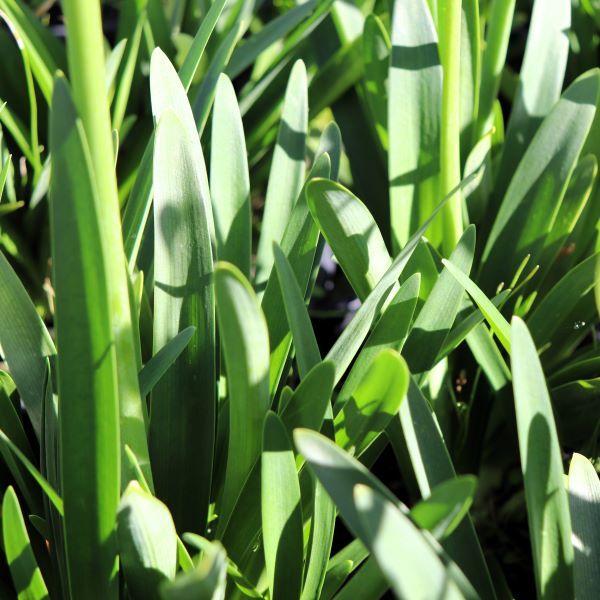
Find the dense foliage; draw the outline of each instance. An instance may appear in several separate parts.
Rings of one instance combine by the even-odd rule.
[[[599,313],[600,5],[597,0],[308,0],[302,3],[207,0],[38,1],[0,0],[0,358],[0,483],[1,509],[0,598],[164,598],[377,599],[391,593],[399,598],[595,598],[600,587],[600,387]]]

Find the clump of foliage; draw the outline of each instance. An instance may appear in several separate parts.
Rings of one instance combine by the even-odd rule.
[[[600,195],[596,174],[600,157],[600,73],[597,64],[599,11],[594,1],[536,0],[533,5],[507,0],[400,0],[351,4],[314,0],[289,7],[239,2],[121,2],[114,24],[99,1],[61,1],[67,33],[65,46],[57,39],[61,13],[57,4],[0,0],[0,46],[14,62],[4,66],[0,190],[0,352],[8,367],[0,372],[1,596],[9,598],[265,598],[280,599],[411,598],[511,598],[513,593],[548,598],[594,598],[600,585],[600,454],[600,354],[597,347]],[[326,244],[360,305],[330,347],[318,343],[310,302],[331,292],[318,279]],[[521,62],[511,48],[525,41]]]

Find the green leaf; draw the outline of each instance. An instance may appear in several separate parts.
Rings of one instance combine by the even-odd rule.
[[[23,2],[18,2],[14,0],[0,0],[0,9],[4,14],[3,18],[9,22],[13,33],[17,38],[17,42],[27,48],[31,68],[37,83],[46,101],[50,104],[53,87],[53,77],[57,70],[65,70],[66,63],[64,49],[57,39],[40,21]]]
[[[274,412],[268,412],[265,419],[263,437],[263,448],[261,462],[261,485],[262,529],[266,568],[269,579],[269,586],[272,598],[299,598],[302,585],[303,557],[302,514],[300,490],[293,449],[284,425]]]
[[[539,127],[540,123],[553,107],[561,94],[569,50],[568,32],[571,25],[571,0],[554,0],[550,2],[543,0],[535,0],[531,17],[525,52],[519,78],[519,82],[510,117],[500,173],[498,179],[502,190],[506,189],[509,179],[527,149],[527,145]]]
[[[438,278],[423,307],[419,313],[404,346],[403,353],[412,372],[419,373],[428,371],[436,364],[439,353],[457,315],[464,292],[461,285],[445,268]],[[449,260],[457,268],[466,273],[470,273],[475,249],[475,226],[470,226],[463,234]]]
[[[388,69],[391,52],[391,41],[383,23],[375,14],[369,14],[365,20],[364,30],[362,39],[365,80],[366,99],[375,123],[375,127],[383,148],[388,149],[387,108],[387,89]]]
[[[569,503],[572,525],[572,534],[574,553],[574,571],[575,597],[585,600],[594,598],[600,585],[600,563],[598,559],[600,552],[600,483],[597,473],[590,461],[580,454],[575,453],[571,460],[568,479],[569,495]]]
[[[474,175],[464,180],[442,200],[431,216],[415,234],[409,240],[363,303],[348,326],[344,330],[329,352],[326,358],[334,361],[336,365],[336,384],[341,379],[380,313],[389,302],[389,296],[423,236],[438,213],[442,209],[446,202],[471,181]],[[310,183],[307,188],[308,198],[312,193],[312,186],[317,185],[317,193],[323,193],[326,189],[337,190],[336,184],[331,181],[328,189],[319,179]]]
[[[146,14],[142,13],[131,36],[127,41],[125,49],[124,61],[121,68],[112,109],[112,125],[115,130],[121,132],[128,102],[131,94],[133,81],[137,64],[143,28],[146,23]]]
[[[179,76],[186,91],[189,89],[202,58],[207,44],[223,10],[227,0],[215,0],[206,13],[187,53],[184,62],[179,71]]]
[[[263,421],[270,406],[269,387],[269,347],[267,327],[256,297],[249,283],[236,267],[221,262],[215,269],[215,288],[219,329],[224,352],[229,402],[229,436],[226,472],[219,513],[218,531],[223,532],[227,525],[234,507],[261,451]]]
[[[542,370],[534,343],[526,326],[518,317],[514,317],[511,326],[512,345],[511,365],[521,464],[523,474],[529,526],[538,595],[545,598],[567,598],[573,596],[573,548],[571,544],[571,524],[567,494],[563,482],[562,453],[557,434],[551,404]]]
[[[327,180],[314,180],[309,184],[308,205],[312,215],[332,250],[359,299],[364,300],[369,294],[390,266],[391,260],[382,236],[371,214],[365,205],[349,191],[341,185]]]
[[[306,297],[317,257],[319,232],[308,210],[306,199],[306,187],[313,177],[329,177],[331,164],[329,156],[323,153],[316,160],[308,176],[307,181],[291,214],[280,245],[302,290],[304,288]],[[291,347],[292,335],[289,326],[278,276],[276,271],[272,269],[261,303],[268,325],[271,351],[270,368],[270,391],[272,396],[275,394]]]
[[[363,541],[369,548],[380,569],[398,598],[463,598],[456,584],[433,549],[416,526],[390,501],[368,486],[358,485],[354,489],[353,496],[364,534]]]
[[[290,435],[298,427],[320,431],[332,395],[334,386],[334,365],[329,361],[323,361],[311,369],[291,395],[285,405],[280,405],[280,416]]]
[[[568,320],[581,298],[590,293],[596,284],[598,279],[596,271],[600,253],[590,256],[570,270],[541,300],[527,320],[528,327],[537,346],[541,347],[552,341],[559,350],[563,342],[562,331],[565,327],[572,329],[574,324]]]
[[[5,490],[2,506],[2,522],[4,550],[16,592],[19,600],[40,600],[50,598],[31,546],[29,537],[17,497],[12,487],[10,486]]]
[[[410,375],[405,360],[393,349],[383,349],[372,361],[350,398],[346,401],[334,420],[336,444],[347,451],[352,449],[354,456],[360,456],[368,447],[385,429],[390,421],[396,414],[407,392]]]
[[[140,393],[142,397],[146,397],[169,369],[189,344],[196,330],[195,326],[189,326],[175,336],[152,357],[144,366],[139,373],[140,389]]]
[[[393,494],[358,461],[340,448],[335,443],[319,433],[304,429],[295,429],[294,434],[294,442],[299,452],[303,455],[311,470],[319,480],[353,533],[364,540],[368,534],[363,531],[363,524],[358,515],[352,496],[352,491],[355,485],[364,484],[378,491],[392,502],[396,502]]]
[[[445,267],[470,295],[481,311],[488,322],[504,348],[510,353],[510,327],[507,321],[493,303],[481,290],[462,270],[455,266],[449,261],[443,259],[442,261]]]
[[[433,411],[412,377],[407,396],[400,408],[400,419],[391,421],[388,433],[395,452],[400,457],[399,445],[407,447],[408,457],[422,497],[428,499],[435,487],[447,481],[456,480],[456,473]],[[456,563],[472,583],[482,598],[496,598],[482,550],[471,519],[467,516],[461,522],[451,536],[445,539],[442,544],[447,553]]]
[[[212,278],[213,266],[210,237],[210,222],[205,208],[211,201],[204,196],[202,182],[202,156],[195,128],[190,129],[168,108],[161,115],[156,132],[154,162],[154,313],[153,344],[155,353],[178,335],[181,329],[192,326],[196,329],[189,343],[155,387],[152,394],[149,440],[158,497],[167,502],[179,530],[202,531],[207,520],[211,484],[217,402],[216,387],[215,308]]]
[[[216,87],[221,73],[225,68],[228,63],[234,48],[244,31],[243,24],[239,22],[239,25],[233,27],[229,33],[224,37],[213,56],[209,67],[203,78],[197,94],[192,103],[194,117],[199,134],[201,135],[205,127],[215,94]]]
[[[362,600],[378,600],[383,597],[389,588],[388,582],[382,574],[376,562],[373,558],[368,558],[365,562],[360,565],[355,574],[345,586],[334,596],[334,600],[352,600],[358,598]]]
[[[287,87],[277,141],[271,165],[260,238],[257,253],[256,284],[259,290],[267,281],[273,265],[273,255],[272,242],[281,243],[285,228],[302,187],[305,167],[305,143],[307,128],[307,80],[306,69],[302,61],[297,61],[293,67]]]
[[[389,133],[389,145],[388,162],[390,193],[390,211],[394,245],[396,249],[404,247],[415,230],[431,215],[439,199],[439,187],[442,93],[442,69],[438,53],[437,33],[427,5],[426,0],[397,0],[394,4],[391,39],[392,45],[389,75],[388,125]],[[433,243],[438,244],[440,235],[434,230],[429,233]]]
[[[251,215],[249,174],[243,126],[234,88],[227,76],[221,75],[217,85],[212,124],[212,137],[210,183],[215,223],[218,258],[236,265],[246,277],[250,277],[251,247]]]
[[[285,255],[279,246],[274,241],[273,250],[276,270],[279,280],[285,309],[293,339],[300,377],[304,378],[317,363],[321,362],[321,356],[304,300],[304,294],[301,290],[290,265]]]
[[[369,557],[369,552],[360,540],[356,539],[349,544],[330,558],[328,562],[326,576],[323,588],[322,596],[324,600],[329,600],[350,574],[360,566]]]
[[[493,293],[500,282],[508,283],[526,255],[530,254],[532,263],[536,264],[542,251],[544,238],[553,227],[566,191],[567,186],[594,118],[596,103],[600,86],[600,71],[590,71],[580,77],[570,86],[539,128],[515,171],[496,217],[482,256],[482,264],[478,281],[485,292]]]
[[[60,438],[63,498],[65,506],[65,536],[70,589],[80,594],[110,598],[116,594],[116,582],[112,576],[116,555],[116,542],[113,534],[120,488],[119,405],[115,341],[112,331],[108,284],[109,277],[101,240],[102,234],[97,205],[98,199],[90,157],[81,121],[77,117],[65,80],[59,77],[54,85],[50,130],[50,146],[52,154],[52,177],[50,187],[52,249],[56,311],[57,343],[61,350],[58,360],[58,389],[60,400]]]
[[[481,76],[481,86],[479,92],[479,107],[474,138],[477,140],[482,138],[486,132],[490,130],[493,124],[493,118],[494,104],[498,96],[502,72],[505,64],[512,25],[516,0],[492,0],[488,19],[486,36],[482,59]]]
[[[228,557],[227,562],[227,574],[236,585],[245,597],[256,598],[261,598],[265,597],[257,591],[252,584],[251,585],[243,574],[232,560]],[[203,552],[211,553],[213,543],[207,539],[195,534],[187,533],[183,536],[187,543],[197,548]]]
[[[295,6],[271,20],[259,31],[238,46],[234,52],[227,68],[227,74],[233,79],[254,63],[259,56],[275,43],[281,40],[293,29],[310,15],[318,4],[318,0],[308,0],[307,2]],[[322,5],[327,1],[321,0]]]
[[[160,598],[159,587],[162,582],[174,578],[177,564],[177,537],[172,517],[168,509],[164,504],[142,489],[137,482],[132,481],[125,490],[118,509],[117,532],[120,559],[129,592],[137,597],[151,599]]]
[[[206,550],[201,559],[193,570],[179,574],[173,581],[163,583],[160,590],[162,600],[221,600],[225,599],[227,566],[227,554],[219,542],[213,542]]]
[[[477,480],[472,476],[460,476],[446,481],[433,488],[430,495],[416,504],[411,510],[411,516],[420,528],[429,530],[438,539],[445,538],[452,533],[467,514],[472,503],[476,488]]]
[[[421,278],[419,273],[415,273],[404,282],[376,324],[357,357],[336,399],[335,409],[343,405],[352,395],[375,359],[383,349],[390,348],[400,352],[409,330],[418,298]]]
[[[46,358],[57,354],[48,332],[21,282],[3,254],[0,251],[0,310],[3,316],[0,322],[0,343],[4,356],[38,438],[41,438],[41,426],[43,394],[45,380]]]

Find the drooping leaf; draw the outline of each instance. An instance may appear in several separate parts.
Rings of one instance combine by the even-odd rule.
[[[313,216],[359,299],[364,300],[369,294],[390,266],[391,260],[382,236],[371,214],[365,205],[348,190],[339,184],[324,180],[315,180],[309,185],[308,204]]]
[[[463,597],[452,577],[448,575],[446,568],[434,550],[408,516],[404,514],[389,500],[370,487],[362,485],[356,485],[353,492],[354,501],[364,534],[363,541],[369,548],[376,562],[398,598],[459,598]]]

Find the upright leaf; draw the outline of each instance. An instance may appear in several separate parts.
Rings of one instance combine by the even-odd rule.
[[[569,503],[572,526],[572,537],[574,553],[574,572],[575,596],[584,600],[592,599],[600,588],[600,563],[598,559],[600,555],[600,482],[595,469],[589,460],[576,452],[571,460],[569,471]]]
[[[220,263],[215,270],[215,287],[219,328],[224,351],[229,403],[229,436],[226,472],[219,513],[218,531],[222,532],[226,527],[232,511],[259,456],[262,444],[262,430],[264,418],[270,405],[268,373],[269,365],[269,347],[267,326],[251,286],[238,269],[225,263]]]
[[[57,339],[60,350],[58,361],[58,388],[60,399],[60,442],[65,536],[71,593],[109,598],[116,596],[117,588],[113,573],[116,554],[114,531],[120,484],[119,417],[118,387],[115,348],[112,334],[108,285],[109,275],[103,254],[94,175],[82,125],[77,117],[65,80],[59,77],[54,84],[50,131],[50,146],[52,154],[52,177],[50,186],[51,220]]]
[[[250,185],[243,125],[233,86],[225,75],[221,75],[217,86],[212,121],[210,183],[215,223],[216,242],[219,259],[236,265],[246,277],[250,277],[251,227]]]
[[[439,57],[436,31],[426,0],[397,0],[394,4],[391,39],[392,45],[389,81],[388,119],[389,141],[388,163],[390,191],[390,211],[394,245],[396,249],[404,247],[410,237],[433,211],[439,200],[438,190],[439,158],[441,129],[442,85],[442,69]],[[437,239],[434,231],[430,233],[435,244]]]
[[[12,487],[9,486],[5,491],[2,506],[2,522],[4,550],[15,589],[19,600],[42,600],[50,598],[31,546],[29,537],[17,497]]]
[[[192,326],[196,329],[188,345],[155,387],[152,394],[150,430],[150,446],[158,496],[168,504],[179,529],[202,532],[208,515],[216,418],[216,365],[214,295],[212,279],[213,266],[208,215],[205,210],[208,200],[203,194],[201,166],[202,156],[198,154],[199,143],[195,129],[188,129],[171,110],[166,110],[161,114],[156,133],[154,163],[154,256],[154,352],[158,351],[178,335],[181,329]]]
[[[261,464],[261,483],[262,529],[266,566],[272,598],[299,598],[302,584],[303,558],[302,514],[300,488],[293,449],[284,425],[275,413],[269,412],[265,418]]]
[[[545,598],[573,598],[573,548],[571,544],[571,524],[567,493],[563,480],[562,454],[556,430],[551,404],[542,370],[535,346],[527,327],[519,318],[514,317],[511,326],[511,334],[513,386],[521,462],[524,481],[529,527],[535,570],[536,584],[539,596]]]
[[[308,118],[306,69],[303,62],[299,61],[293,67],[287,87],[277,141],[271,165],[260,238],[257,254],[256,284],[259,288],[265,285],[271,271],[273,263],[272,241],[280,243],[293,208],[302,187],[305,165],[305,142]]]

